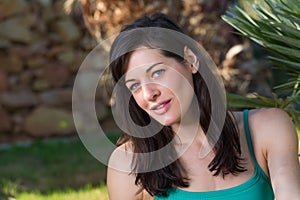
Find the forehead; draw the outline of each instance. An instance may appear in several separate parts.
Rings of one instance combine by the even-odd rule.
[[[163,55],[159,49],[140,48],[139,48],[132,53],[129,58],[128,61],[126,72],[129,72],[135,69],[135,71],[142,68],[147,67],[148,67],[153,64],[160,62],[167,62],[170,58],[167,57]]]

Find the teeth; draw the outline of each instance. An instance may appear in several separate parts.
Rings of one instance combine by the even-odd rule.
[[[157,107],[156,108],[156,109],[160,109],[165,105],[163,104]]]

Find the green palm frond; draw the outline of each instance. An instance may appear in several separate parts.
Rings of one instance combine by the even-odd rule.
[[[276,46],[274,47],[266,46],[270,44],[277,45],[287,48],[291,48],[296,50],[300,50],[300,45],[296,45],[300,43],[300,33],[299,35],[300,27],[300,12],[296,13],[291,9],[284,4],[282,0],[265,0],[266,4],[261,4],[255,3],[252,5],[248,4],[253,10],[256,15],[255,16],[251,16],[248,14],[241,8],[237,6],[231,7],[229,9],[223,17],[223,19],[245,35],[257,42],[263,46],[268,47],[272,50],[276,50]],[[289,53],[282,52],[282,54],[288,57],[290,56]],[[298,9],[295,4],[292,8],[297,10]],[[299,56],[296,60],[299,61]]]
[[[300,0],[254,0],[254,2],[249,0],[247,7],[243,7],[239,5],[231,6],[221,18],[238,30],[241,34],[251,39],[260,45],[274,52],[276,56],[268,57],[274,63],[275,67],[286,70],[290,77],[289,82],[273,87],[278,94],[273,94],[273,98],[269,98],[257,95],[255,99],[242,98],[240,97],[229,95],[228,100],[233,102],[233,107],[244,106],[241,104],[246,104],[251,107],[272,107],[271,104],[275,107],[279,107],[284,109],[292,116],[298,116],[297,119],[299,119],[300,113],[296,108],[300,108],[300,26]],[[279,98],[280,90],[282,94],[285,91],[285,98]],[[248,103],[236,103],[240,100]],[[244,6],[246,1],[242,1]]]
[[[274,99],[268,98],[270,99],[261,99],[256,97],[250,98],[243,96],[231,93],[227,93],[227,101],[230,107],[237,108],[251,108],[270,107],[274,107],[275,104]]]

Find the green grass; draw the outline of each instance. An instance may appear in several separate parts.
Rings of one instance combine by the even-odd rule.
[[[35,141],[31,146],[13,146],[10,148],[0,150],[0,200],[7,199],[6,195],[18,196],[18,199],[93,199],[88,196],[90,195],[98,198],[107,199],[107,195],[105,192],[105,186],[99,187],[100,183],[105,183],[106,171],[106,166],[101,163],[88,153],[84,146],[78,138],[65,141]],[[110,134],[110,138],[113,142],[117,138],[116,134]],[[100,193],[104,195],[99,196]],[[89,187],[84,186],[89,185]]]
[[[108,200],[108,196],[106,187],[105,185],[101,185],[98,187],[93,187],[89,186],[85,188],[75,191],[77,190],[68,190],[64,192],[60,191],[55,191],[51,193],[47,194],[42,194],[38,192],[22,193],[17,196],[18,200],[69,200]]]
[[[7,151],[1,151],[0,154],[1,157],[0,162],[0,177],[3,179],[9,180],[19,184],[20,187],[24,190],[34,190],[45,191],[72,187],[72,188],[80,186],[88,180],[91,183],[95,184],[105,177],[105,166],[104,166],[91,156],[87,152],[79,140],[67,143],[57,142],[49,143],[35,142],[30,148],[24,147],[15,147]]]

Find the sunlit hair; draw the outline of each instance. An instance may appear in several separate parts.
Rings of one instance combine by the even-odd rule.
[[[153,27],[164,28],[183,33],[180,27],[163,14],[153,14],[155,15],[142,17],[133,23],[126,26],[115,40],[112,46],[110,54],[110,70],[112,74],[114,82],[119,84],[123,92],[115,93],[115,99],[119,105],[118,109],[119,117],[122,119],[123,125],[130,135],[125,133],[119,138],[117,145],[120,145],[129,142],[133,145],[134,152],[141,153],[153,152],[164,147],[172,141],[176,134],[172,131],[171,127],[165,126],[157,133],[151,137],[145,137],[148,135],[153,135],[152,130],[155,126],[160,127],[162,125],[153,119],[142,109],[138,105],[132,96],[130,99],[129,105],[122,101],[126,95],[131,95],[124,82],[124,75],[126,72],[129,58],[134,50],[139,47],[144,47],[156,49],[160,49],[162,55],[173,58],[180,63],[185,61],[180,55],[184,53],[179,54],[163,50],[164,45],[178,45],[177,48],[183,50],[186,44],[177,41],[165,39],[158,29],[155,37],[146,37],[142,34],[129,37],[122,35],[125,31],[135,30],[140,28]],[[139,173],[139,169],[151,168],[152,163],[158,162],[164,158],[160,157],[150,158],[149,156],[147,159],[136,156],[132,164],[133,168],[132,173],[136,175],[135,183],[148,191],[151,196],[168,196],[167,190],[173,187],[189,187],[189,181],[186,172],[179,159],[164,167],[155,171]],[[214,146],[215,157],[207,167],[216,176],[220,174],[224,176],[228,174],[237,174],[245,170],[241,163],[242,162],[238,129],[231,112],[227,111],[223,128],[219,139]],[[196,73],[192,75],[197,104],[199,105],[200,119],[199,123],[205,133],[207,133],[211,121],[212,111],[212,104],[208,88],[200,73]],[[146,128],[150,121],[154,121],[154,126],[139,133],[134,127],[138,125]],[[191,44],[187,45],[196,55],[199,59],[201,66],[201,56],[196,48]],[[132,51],[124,54],[117,52],[125,46]],[[168,151],[171,155],[176,154],[175,147],[171,146]],[[129,120],[126,114],[128,109],[132,120]],[[139,136],[141,137],[134,137],[131,135]]]

